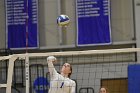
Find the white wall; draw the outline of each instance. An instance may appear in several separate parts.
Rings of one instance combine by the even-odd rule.
[[[135,24],[136,38],[136,43],[138,44],[136,44],[139,49],[140,47],[140,0],[134,0],[134,6],[135,20]],[[138,57],[138,61],[140,64],[140,57]],[[137,54],[140,55],[140,53]]]
[[[134,0],[110,0],[111,2],[111,21],[112,37],[114,42],[119,41],[132,41],[134,38],[134,31],[133,16],[133,5],[132,1]]]
[[[39,39],[40,47],[43,48],[49,47],[51,48],[55,47],[55,48],[59,47],[60,43],[60,38],[62,39],[59,34],[59,30],[56,21],[58,15],[62,13],[63,14],[65,14],[69,16],[71,21],[69,26],[67,27],[67,31],[63,31],[64,38],[63,36],[64,45],[70,46],[68,45],[74,45],[76,41],[76,0],[38,0],[39,4]],[[112,36],[112,40],[114,44],[114,42],[133,41],[135,37],[134,31],[133,16],[133,0],[110,0],[111,2],[111,20]],[[1,34],[0,35],[0,43],[1,41],[0,48],[5,48],[6,39],[5,41],[5,26],[6,28],[5,21],[5,7],[4,0],[0,0],[0,23],[1,21],[0,30]],[[138,34],[139,34],[138,30],[140,29],[139,26],[139,17],[138,19],[139,13],[139,6],[135,6],[136,12],[136,19],[134,20],[138,20],[136,22],[137,37],[139,37]],[[62,7],[59,7],[58,1],[62,2],[61,3],[60,6]],[[138,0],[135,0],[136,4]],[[58,9],[61,8],[62,10]],[[60,12],[61,10],[61,13]]]
[[[133,41],[135,37],[134,31],[133,16],[133,4],[132,0],[110,0],[111,2],[111,21],[112,35],[112,39],[113,43],[116,42],[120,42]],[[58,29],[56,23],[56,18],[58,15],[58,8],[57,1],[53,0],[40,0],[39,6],[39,14],[40,22],[39,20],[40,28],[40,46],[43,47],[55,47],[59,46],[59,39],[63,37],[59,37]],[[67,27],[67,31],[63,31],[64,36],[63,41],[65,41],[65,45],[71,45],[75,44],[76,38],[76,0],[62,0],[61,3],[61,9],[62,14],[65,14],[69,16],[71,21],[69,26]]]
[[[5,34],[6,30],[5,29],[6,27],[5,22],[6,24],[5,19],[5,3],[4,5],[5,1],[4,3],[5,0],[0,0],[0,49],[3,48],[7,47],[5,45],[6,42],[5,37],[6,39]]]

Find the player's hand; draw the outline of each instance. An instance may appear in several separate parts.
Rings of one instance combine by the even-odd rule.
[[[52,56],[49,56],[47,59],[48,62],[56,62],[56,57]]]

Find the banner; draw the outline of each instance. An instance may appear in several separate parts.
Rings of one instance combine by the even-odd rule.
[[[110,17],[110,1],[108,0],[77,0],[77,45],[80,46],[98,45],[112,44],[111,43],[111,34]]]
[[[37,77],[34,82],[34,89],[36,92],[37,93],[48,93],[49,87],[50,85],[48,79],[44,77]]]
[[[7,43],[7,48],[20,48],[31,47],[29,48],[34,47],[38,47],[38,1],[36,0],[5,0],[6,8],[6,30],[7,34],[6,35],[7,39],[6,37]]]

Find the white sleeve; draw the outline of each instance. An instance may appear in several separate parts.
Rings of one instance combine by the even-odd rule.
[[[75,92],[76,88],[76,84],[75,81],[73,81],[71,91],[71,93],[76,93],[76,90]]]
[[[48,68],[50,75],[51,79],[52,79],[56,76],[57,72],[55,68],[54,67],[53,62],[52,61],[54,60],[48,60],[48,59],[47,57]]]

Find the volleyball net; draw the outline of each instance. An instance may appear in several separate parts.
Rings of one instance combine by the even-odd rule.
[[[49,56],[54,56],[56,57],[58,61],[55,65],[56,70],[59,71],[64,63],[69,63],[71,64],[73,69],[72,72],[71,79],[73,79],[76,83],[76,93],[99,93],[99,88],[103,86],[107,87],[109,89],[110,93],[135,93],[140,90],[138,86],[140,83],[140,64],[139,66],[140,60],[139,61],[140,55],[140,48],[126,48],[124,49],[117,49],[97,50],[75,51],[54,52],[42,53],[33,53],[19,54],[15,54],[7,56],[4,56],[0,57],[0,93],[48,93],[50,81],[50,78],[47,63],[47,59],[45,59]]]

